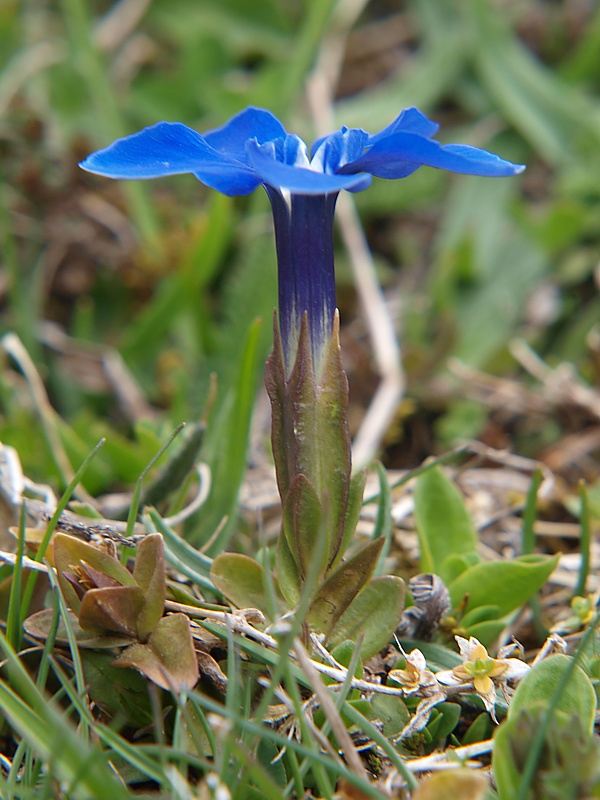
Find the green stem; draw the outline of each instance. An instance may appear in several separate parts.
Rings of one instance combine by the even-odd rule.
[[[579,485],[580,509],[580,541],[581,563],[577,584],[575,588],[573,596],[585,596],[587,580],[589,572],[590,566],[591,527],[590,520],[590,512],[588,495],[585,483],[582,480]]]
[[[535,550],[535,538],[534,525],[537,513],[537,495],[543,480],[543,475],[541,470],[537,469],[532,476],[531,484],[529,490],[523,515],[522,544],[522,551],[524,555],[532,554]],[[541,609],[538,595],[530,599],[529,604],[533,617],[533,622],[537,637],[539,641],[543,641],[549,633],[543,623],[541,617]]]

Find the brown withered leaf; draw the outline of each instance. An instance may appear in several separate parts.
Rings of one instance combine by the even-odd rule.
[[[201,650],[197,650],[196,653],[201,676],[205,678],[221,693],[225,694],[227,687],[227,677],[213,657],[207,653]]]

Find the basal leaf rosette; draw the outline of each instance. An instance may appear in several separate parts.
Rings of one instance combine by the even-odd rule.
[[[194,686],[198,679],[198,667],[188,618],[182,614],[170,614],[164,617],[166,585],[164,547],[162,535],[158,533],[149,534],[138,543],[133,571],[129,571],[117,557],[116,553],[66,534],[59,533],[54,536],[53,561],[60,588],[71,611],[75,614],[82,644],[102,647],[102,638],[125,647],[113,663],[118,666],[135,668],[160,687],[177,692]],[[32,615],[28,621],[31,630],[43,635],[51,609]]]

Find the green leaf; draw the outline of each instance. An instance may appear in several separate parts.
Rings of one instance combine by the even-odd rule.
[[[156,533],[147,535],[140,543],[137,548],[133,577],[144,593],[144,603],[137,619],[137,629],[139,638],[144,641],[163,615],[166,590],[165,562],[163,538],[161,534]]]
[[[332,648],[331,653],[332,657],[340,664],[346,667],[350,666],[353,657],[356,649],[356,641],[345,640]],[[354,677],[360,679],[363,675],[363,661],[359,655],[354,671]],[[360,692],[357,690],[352,690],[348,693],[347,700],[356,700],[360,698]],[[323,674],[322,679],[326,686],[337,682]]]
[[[128,790],[116,776],[113,769],[108,765],[101,749],[89,745],[67,719],[61,710],[40,696],[35,711],[7,685],[0,681],[0,703],[4,717],[28,744],[34,754],[53,766],[52,770],[66,789],[73,787],[76,793],[70,795],[86,800],[128,800],[131,796]],[[45,701],[47,708],[42,708]]]
[[[454,608],[457,608],[468,595],[467,611],[482,606],[496,605],[499,609],[499,614],[503,616],[518,608],[534,596],[545,583],[558,563],[559,556],[526,555],[510,561],[497,561],[478,564],[468,569],[448,586]]]
[[[347,380],[341,364],[339,341],[339,322],[337,316],[326,351],[322,373],[318,383],[314,373],[306,318],[302,322],[295,362],[286,380],[280,336],[276,326],[274,349],[267,363],[265,382],[271,402],[272,414],[272,444],[280,495],[285,502],[295,480],[301,474],[310,482],[324,514],[323,529],[327,538],[326,552],[328,565],[335,563],[343,556],[342,542],[347,541],[354,531],[353,522],[356,518],[356,496],[351,498],[352,505],[349,511],[351,470],[350,439],[347,421],[348,395]],[[288,537],[288,545],[295,560],[300,561],[293,542]]]
[[[472,625],[491,620],[498,620],[500,617],[500,608],[496,605],[490,605],[488,606],[479,606],[470,610],[461,617],[460,622],[460,627],[468,631]]]
[[[113,663],[116,666],[133,668],[138,670],[157,685],[166,690],[171,690],[177,693],[185,689],[191,689],[197,682],[199,677],[198,666],[188,618],[185,614],[172,614],[162,618],[151,634],[147,644],[135,643],[122,652]]]
[[[456,651],[435,643],[427,642],[411,639],[402,639],[401,642],[403,649],[408,652],[416,648],[422,652],[426,660],[429,669],[436,671],[452,669],[462,663],[462,659]]]
[[[492,732],[492,722],[490,716],[486,711],[478,715],[468,728],[466,732],[462,737],[461,742],[462,746],[482,741],[490,737]]]
[[[379,720],[383,725],[383,732],[386,737],[391,737],[399,733],[409,721],[411,715],[405,703],[399,696],[389,695],[391,696],[375,693],[371,701],[371,707],[370,718],[374,720]]]
[[[495,732],[493,738],[493,773],[500,800],[514,800],[518,795],[521,779],[521,773],[516,764],[514,745],[514,738],[519,728],[507,720],[500,725]],[[532,792],[528,791],[525,796],[524,800],[534,800]]]
[[[173,492],[180,488],[197,463],[204,436],[205,428],[203,424],[192,423],[187,425],[184,434],[184,441],[170,458],[157,476],[143,489],[141,505],[157,506]]]
[[[257,747],[256,754],[257,761],[265,772],[282,791],[285,787],[287,782],[287,776],[283,759],[280,758],[280,750],[273,742],[265,738],[261,738]],[[257,797],[264,798],[263,792],[257,792]]]
[[[508,715],[510,720],[522,710],[529,710],[538,705],[547,707],[555,692],[565,672],[572,667],[572,658],[561,653],[542,660],[529,671],[520,682],[510,703]],[[556,709],[568,715],[575,715],[579,718],[586,733],[591,736],[594,724],[597,702],[596,694],[591,680],[579,666],[575,665],[567,684],[556,705]]]
[[[287,451],[288,445],[288,438],[285,409],[287,404],[286,397],[287,383],[286,378],[282,343],[276,313],[273,320],[273,349],[266,362],[264,375],[265,385],[271,404],[271,443],[280,497],[285,498],[295,473]]]
[[[356,645],[355,641],[348,639],[343,641],[332,649],[331,652],[332,657],[340,664],[346,667],[349,667],[355,652]],[[354,672],[354,677],[361,678],[363,670],[363,661],[359,656]],[[331,681],[325,676],[322,677],[327,686]]]
[[[479,557],[475,552],[465,555],[450,555],[445,558],[443,568],[446,576],[445,579],[445,583],[449,584],[467,569],[475,564],[479,563]]]
[[[420,568],[422,572],[435,572],[444,580],[451,574],[445,562],[447,558],[459,555],[472,555],[476,553],[477,537],[462,496],[454,484],[447,478],[442,470],[436,467],[420,476],[417,481],[414,495],[416,524],[421,548],[421,559]]]
[[[207,583],[212,563],[212,559],[206,556],[183,539],[171,528],[167,525],[160,515],[153,509],[148,509],[147,514],[155,528],[162,533],[165,546],[165,552],[167,560],[186,570],[187,576],[196,583]]]
[[[152,723],[153,717],[146,679],[140,674],[131,670],[118,669],[113,666],[114,654],[90,650],[82,654],[82,661],[86,684],[92,700],[110,718],[123,717],[129,727],[142,728]]]
[[[459,721],[461,712],[461,707],[458,703],[445,702],[439,704],[435,707],[438,714],[427,727],[431,736],[433,742],[437,742],[446,738],[455,728]]]
[[[340,617],[358,594],[368,583],[373,573],[384,542],[380,539],[371,542],[346,561],[341,564],[318,589],[310,607],[307,617],[310,624],[319,632],[328,635],[332,632]],[[345,634],[340,636],[337,642],[354,637]]]
[[[466,629],[467,634],[476,638],[487,648],[492,647],[506,627],[506,620],[487,620],[475,624]]]
[[[214,584],[223,595],[238,608],[259,608],[269,619],[274,612],[265,591],[264,572],[261,564],[245,555],[232,553],[224,553],[216,556],[211,569],[211,578]]]
[[[335,647],[337,643],[346,639],[356,642],[360,635],[364,634],[361,650],[361,656],[364,660],[375,654],[389,643],[399,623],[404,605],[405,586],[401,578],[394,576],[383,576],[372,579],[351,603],[338,620],[329,637],[329,643]]]
[[[300,602],[301,594],[301,577],[300,572],[288,545],[285,535],[280,535],[277,542],[276,561],[276,571],[279,588],[289,607],[293,608]]]
[[[585,730],[582,721],[576,713],[555,710],[550,720],[546,722],[547,706],[539,702],[512,715],[495,732],[492,762],[493,772],[500,800],[513,800],[520,797],[529,800],[557,798],[600,798],[600,740]],[[533,765],[531,760],[540,730],[544,731],[540,749]]]
[[[347,541],[354,533],[358,509],[355,502],[354,514],[347,518],[351,473],[351,442],[348,424],[349,388],[347,377],[342,365],[339,335],[339,317],[336,313],[320,379],[317,397],[318,426],[313,435],[319,454],[322,487],[321,491],[326,494],[327,517],[331,526],[331,537],[328,564],[332,564],[339,553],[343,539]]]

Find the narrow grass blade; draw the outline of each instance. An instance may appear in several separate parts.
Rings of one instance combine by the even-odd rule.
[[[581,564],[577,584],[574,591],[574,596],[585,596],[586,592],[586,586],[590,568],[591,528],[591,518],[589,501],[587,489],[585,484],[582,480],[579,485],[579,494],[581,507],[580,518],[580,528],[581,532],[580,539]]]

